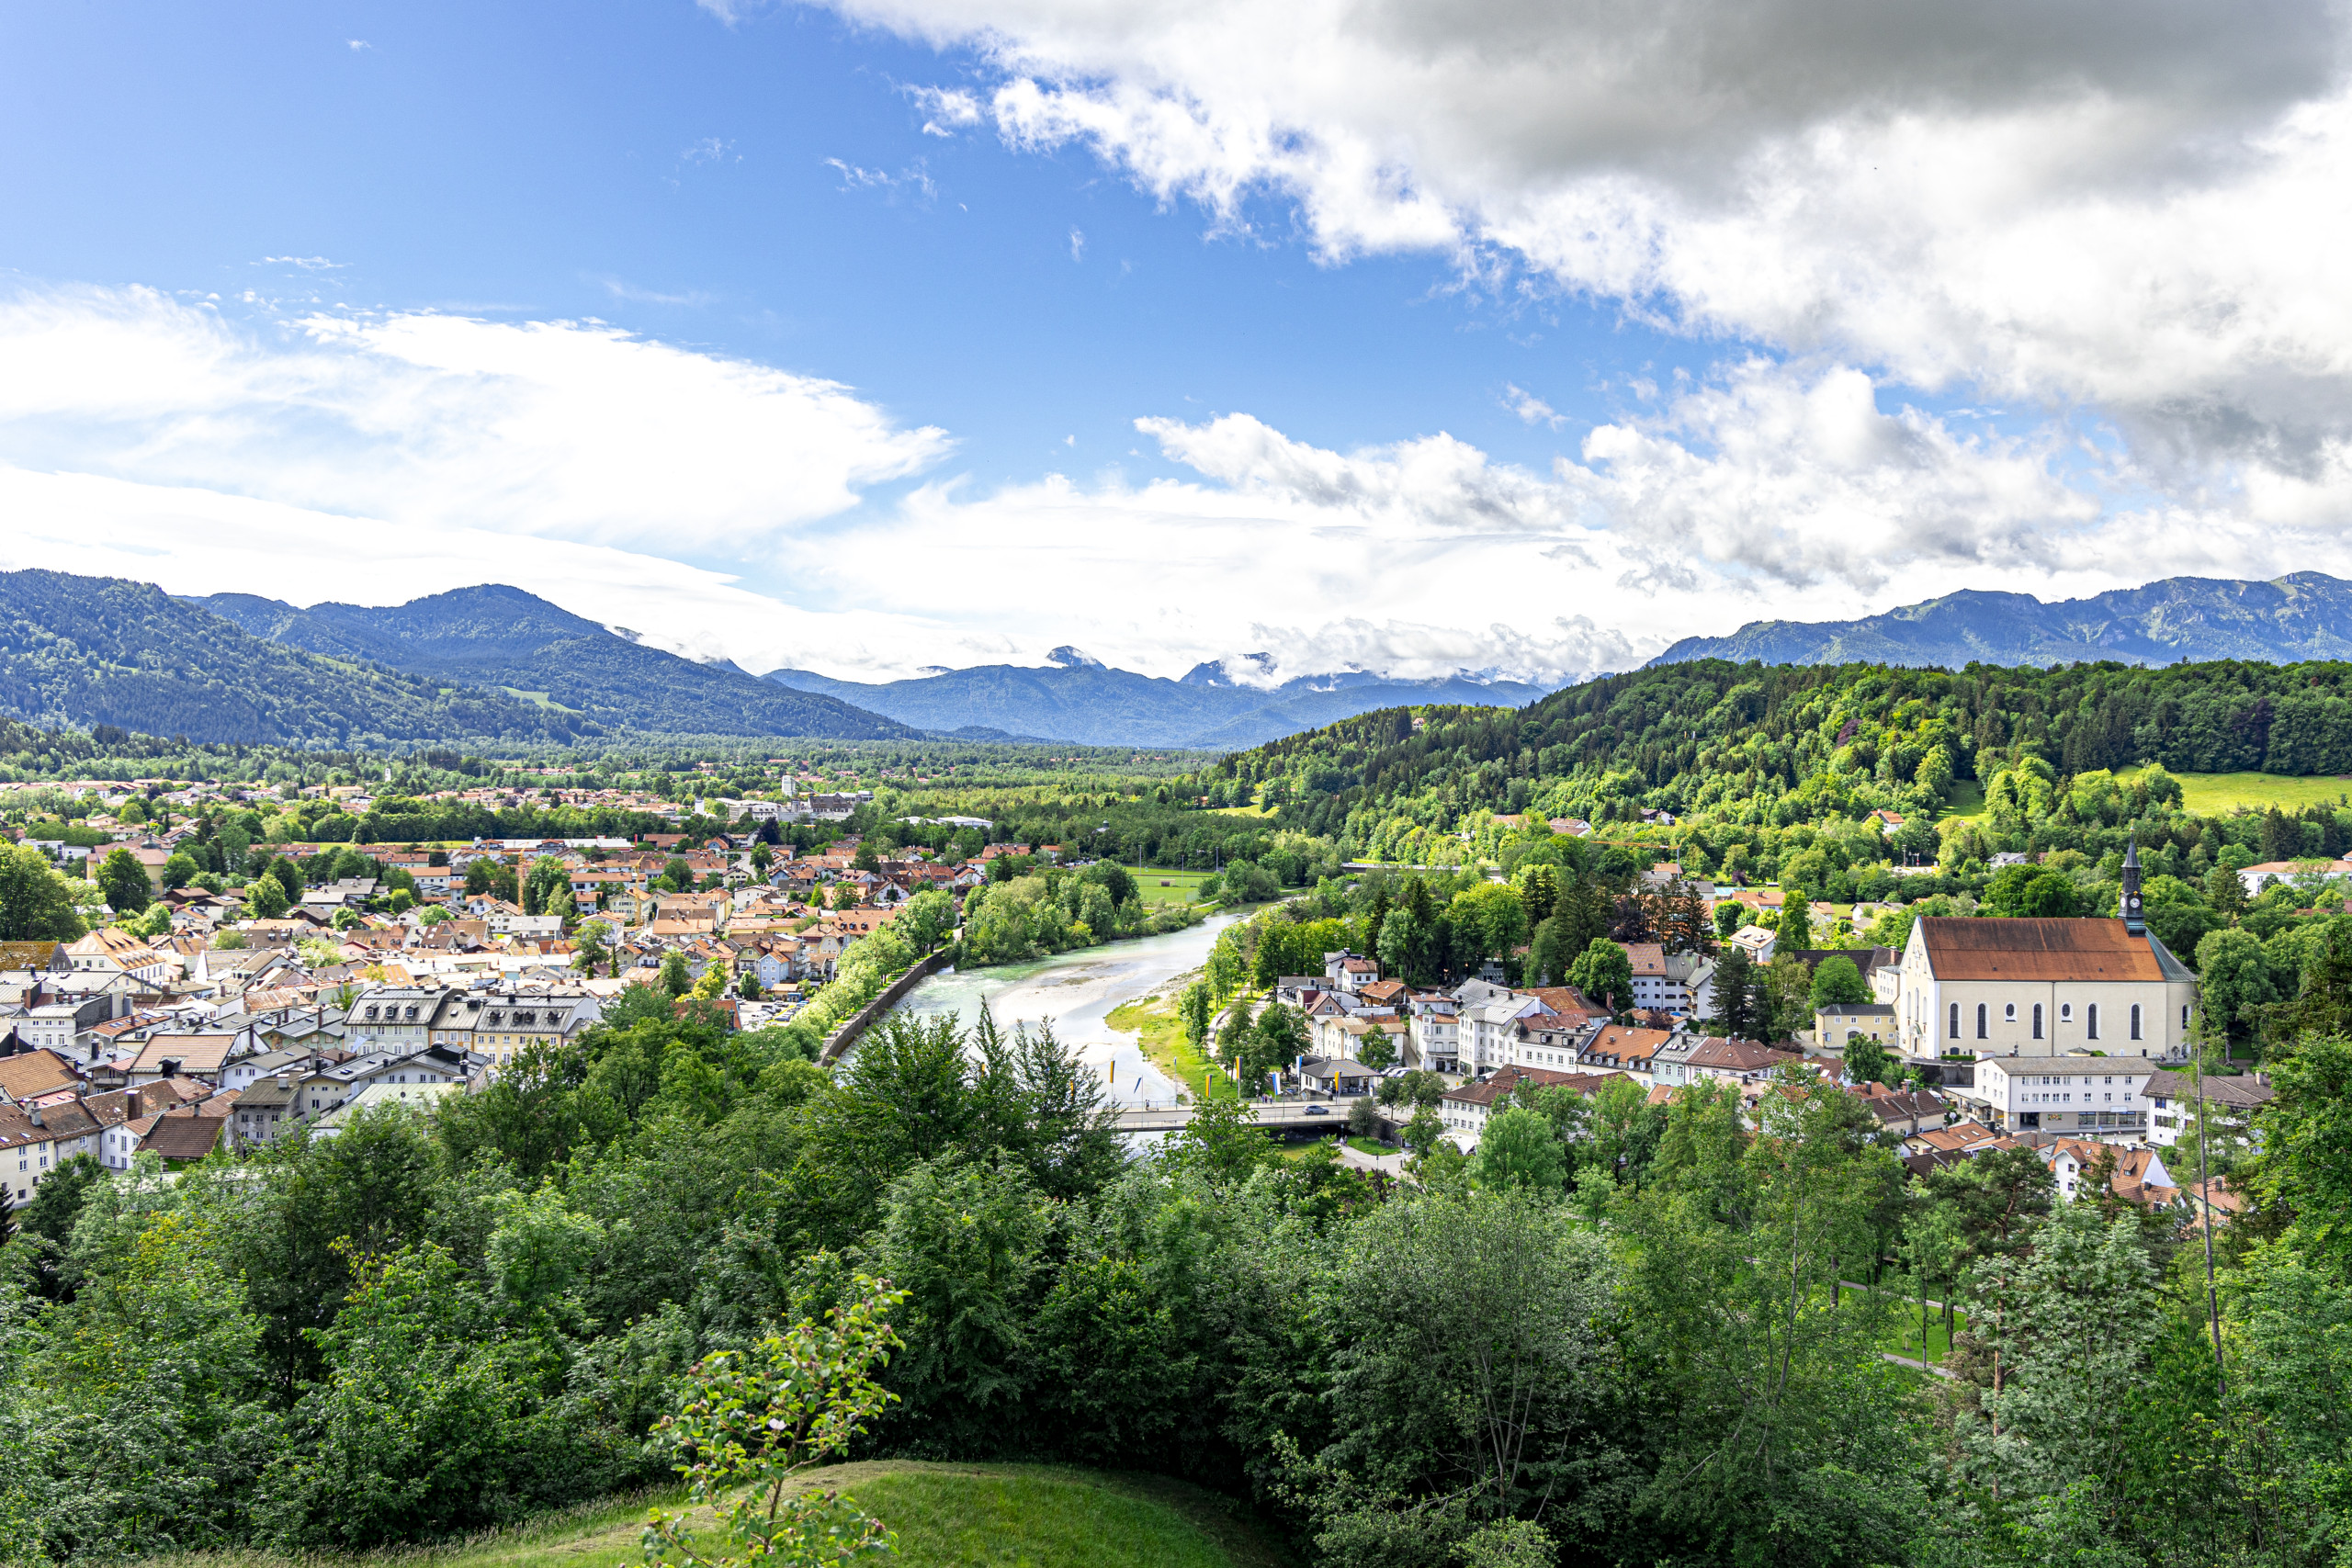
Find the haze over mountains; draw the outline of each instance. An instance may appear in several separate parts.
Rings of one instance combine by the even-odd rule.
[[[244,593],[177,600],[151,583],[30,570],[0,573],[0,710],[35,723],[119,728],[198,740],[371,747],[466,739],[562,745],[623,735],[763,736],[875,740],[933,736],[1211,750],[1246,748],[1383,707],[1410,705],[1527,705],[1547,688],[1469,674],[1417,682],[1355,671],[1265,683],[1261,671],[1204,662],[1175,681],[1111,668],[1068,646],[1042,668],[995,664],[870,684],[786,668],[760,678],[729,663],[701,663],[650,647],[514,587],[486,584],[381,608],[327,602],[307,608]],[[1727,637],[1682,638],[1651,663],[1713,658],[1781,663],[2024,664],[2352,659],[2352,582],[2309,571],[2266,582],[2181,578],[2055,604],[2021,593],[1965,592],[1848,622],[1753,622]]]
[[[1179,681],[1114,670],[1066,646],[1053,651],[1049,667],[981,666],[874,685],[842,681],[802,670],[774,670],[765,679],[800,691],[825,694],[920,728],[942,730],[975,725],[1013,735],[1101,744],[1221,750],[1254,745],[1378,708],[1422,703],[1520,706],[1542,697],[1549,688],[1464,675],[1424,681],[1396,680],[1362,671],[1300,677],[1269,688],[1238,682],[1221,661],[1199,664]]]
[[[34,723],[86,728],[100,724],[198,741],[372,748],[460,739],[563,745],[622,735],[761,736],[879,740],[935,735],[1173,749],[1245,746],[1399,702],[1521,705],[1542,694],[1540,688],[1465,677],[1414,683],[1358,673],[1295,680],[1267,690],[1233,681],[1219,665],[1202,665],[1178,682],[1109,669],[1066,648],[1042,671],[999,665],[871,687],[794,671],[763,680],[728,663],[702,663],[650,647],[514,587],[485,584],[381,608],[327,602],[308,608],[243,592],[180,600],[153,584],[35,570],[0,573],[0,710]]]
[[[2080,599],[2046,603],[2030,594],[1964,591],[1860,619],[1815,623],[1749,622],[1729,636],[1683,637],[1649,662],[1654,665],[1712,658],[1779,663],[1869,662],[1958,668],[1971,662],[2042,666],[2085,660],[2151,664],[2232,659],[2280,662],[2352,658],[2352,583],[2318,572],[2301,572],[2266,581],[2175,577]]]

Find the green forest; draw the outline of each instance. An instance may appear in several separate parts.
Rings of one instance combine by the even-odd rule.
[[[1218,1105],[1160,1150],[1131,1152],[1108,1127],[1095,1076],[1051,1037],[893,1017],[834,1077],[641,991],[588,1033],[429,1116],[396,1109],[162,1180],[151,1163],[115,1176],[85,1162],[42,1183],[0,1261],[0,1558],[28,1563],[233,1546],[332,1551],[439,1540],[665,1479],[701,1358],[878,1300],[896,1340],[858,1456],[1045,1460],[1183,1476],[1258,1505],[1311,1563],[1369,1564],[2338,1564],[2352,1543],[2352,991],[2313,995],[2314,1031],[2278,1055],[2258,1150],[2215,1127],[2214,1157],[2261,1206],[2216,1237],[2213,1295],[2196,1239],[2128,1207],[2058,1201],[2042,1163],[2020,1150],[1908,1182],[1866,1110],[1834,1088],[1770,1098],[1756,1129],[1729,1093],[1532,1095],[1498,1112],[1474,1160],[1432,1151],[1406,1185],[1341,1168],[1324,1144],[1291,1158]],[[1926,1344],[1951,1350],[1938,1377],[1904,1363]]]

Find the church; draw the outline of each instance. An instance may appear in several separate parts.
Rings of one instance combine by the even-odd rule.
[[[1916,920],[1900,967],[1898,1038],[1905,1056],[1926,1061],[1951,1055],[2048,1056],[2078,1051],[2163,1060],[2187,1055],[2197,995],[2195,975],[2144,926],[2141,904],[2141,872],[2135,844],[2126,855],[2117,919],[1921,918]]]

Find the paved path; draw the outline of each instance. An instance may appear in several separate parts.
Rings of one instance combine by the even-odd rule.
[[[1953,1377],[1952,1373],[1934,1364],[1888,1352],[1881,1352],[1882,1359],[1905,1367],[1922,1371],[1949,1381]]]
[[[1326,1101],[1249,1101],[1252,1119],[1259,1126],[1286,1130],[1310,1128],[1340,1132],[1347,1122],[1344,1107]],[[1146,1107],[1123,1108],[1118,1113],[1118,1127],[1125,1132],[1174,1131],[1187,1124],[1193,1113],[1191,1104],[1170,1106],[1156,1103]]]
[[[1354,1168],[1376,1172],[1394,1178],[1401,1178],[1409,1154],[1402,1149],[1392,1155],[1378,1156],[1369,1156],[1354,1148],[1342,1139],[1338,1145],[1341,1163]]]

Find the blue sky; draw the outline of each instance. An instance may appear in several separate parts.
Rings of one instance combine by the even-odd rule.
[[[1419,254],[1318,265],[1279,201],[1253,204],[1253,234],[1217,234],[1196,206],[1162,207],[1082,152],[1022,156],[991,139],[931,136],[905,87],[971,80],[971,62],[811,10],[767,11],[732,27],[694,6],[262,5],[213,9],[153,5],[14,8],[0,98],[11,268],[34,276],[517,317],[597,317],[643,333],[849,382],[905,418],[951,429],[975,475],[1017,479],[1050,466],[1166,468],[1134,457],[1136,416],[1249,410],[1299,438],[1338,448],[1447,430],[1502,457],[1542,466],[1622,402],[1604,384],[1706,357],[1597,303],[1557,296],[1529,302],[1460,285],[1443,258]],[[1515,385],[1569,412],[1566,425],[1532,427],[1503,406]],[[265,255],[328,259],[334,272],[257,265]]]
[[[190,592],[243,584],[306,603],[507,580],[691,651],[873,674],[1081,645],[1160,673],[1263,645],[1306,667],[1489,668],[1558,680],[1760,615],[1844,615],[1962,585],[2085,592],[2169,570],[2267,574],[2286,538],[2332,562],[2343,507],[2335,458],[2279,464],[2181,431],[2251,426],[2335,454],[2333,322],[2278,337],[2187,327],[2196,310],[2086,321],[2068,292],[2114,311],[2153,240],[2221,213],[2331,233],[2343,202],[2297,220],[2289,198],[2327,165],[2341,94],[2255,49],[2180,38],[2213,81],[2089,47],[2148,144],[1973,204],[1920,194],[2017,176],[2013,149],[2046,113],[2096,161],[2115,144],[2063,96],[2083,73],[2041,28],[1993,39],[2059,99],[1937,77],[1950,42],[1890,35],[1872,59],[1804,62],[1820,101],[1781,102],[1770,56],[1726,82],[1645,81],[1642,40],[1562,31],[1468,55],[1359,28],[1343,9],[1202,6],[1177,17],[1070,1],[738,7],[22,4],[0,11],[0,267],[17,292],[0,350],[20,389],[0,414],[0,499],[27,519],[6,563],[122,570]],[[2319,149],[2188,178],[2149,175],[2168,142],[2262,141],[2293,115],[2322,124]],[[2195,281],[2256,318],[2299,319],[2306,282],[2246,255],[2204,255]],[[1444,28],[1524,28],[1509,6],[1434,7]],[[612,505],[497,476],[591,474]],[[664,475],[709,484],[665,518]],[[1931,107],[1889,118],[1888,81]],[[2277,407],[2281,360],[2310,385]]]

